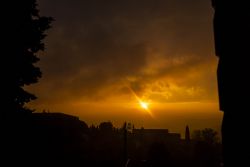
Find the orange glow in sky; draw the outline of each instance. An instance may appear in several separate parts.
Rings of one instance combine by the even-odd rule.
[[[188,125],[191,129],[212,128],[219,128],[221,120],[218,104],[217,81],[216,72],[218,60],[214,54],[214,44],[212,24],[214,12],[209,1],[201,1],[193,3],[174,0],[147,1],[143,3],[139,1],[120,1],[116,3],[106,2],[104,6],[99,9],[98,1],[58,1],[40,0],[41,10],[46,15],[56,18],[52,28],[49,32],[46,44],[46,50],[41,57],[40,66],[43,76],[38,83],[26,88],[39,98],[28,105],[40,112],[44,110],[52,112],[61,112],[78,116],[82,120],[90,124],[98,124],[103,121],[110,121],[119,128],[125,121],[133,123],[138,128],[142,127],[149,128],[167,128],[178,133]],[[55,11],[51,6],[58,7]],[[64,12],[73,9],[74,11]],[[73,6],[68,7],[69,3]]]

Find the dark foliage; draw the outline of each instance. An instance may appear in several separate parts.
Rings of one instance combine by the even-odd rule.
[[[32,100],[36,99],[36,96],[28,92],[24,88],[25,86],[36,83],[42,75],[40,68],[35,65],[39,60],[38,55],[39,51],[44,51],[45,47],[43,41],[46,36],[45,32],[50,28],[50,25],[53,19],[50,17],[44,17],[39,15],[39,11],[37,5],[36,0],[27,0],[23,1],[13,0],[5,6],[8,12],[4,21],[4,28],[6,37],[4,39],[4,50],[6,51],[2,62],[2,67],[5,66],[5,71],[3,77],[3,90],[1,94],[1,99],[4,105],[4,110],[0,113],[4,115],[16,113],[22,113],[25,111],[32,111],[25,107],[25,104]]]

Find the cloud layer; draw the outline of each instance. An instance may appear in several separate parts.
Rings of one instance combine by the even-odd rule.
[[[86,101],[99,101],[124,96],[131,96],[131,88],[139,97],[160,102],[213,101],[217,101],[215,69],[217,61],[213,52],[212,21],[212,9],[209,1],[191,0],[125,0],[93,0],[89,1],[75,0],[39,0],[41,15],[52,16],[55,20],[46,40],[46,52],[41,54],[41,60],[39,64],[43,72],[43,77],[38,84],[29,88],[39,96],[38,104],[70,103],[77,100]]]

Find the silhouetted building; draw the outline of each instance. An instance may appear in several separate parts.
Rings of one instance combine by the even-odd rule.
[[[156,142],[155,141],[178,142],[181,140],[181,135],[177,133],[169,133],[169,130],[167,129],[133,129],[132,133],[134,137],[135,138],[139,139],[139,138],[145,141],[149,141],[148,142],[152,141]]]
[[[25,164],[32,164],[32,161],[46,164],[49,163],[63,164],[72,163],[77,162],[75,163],[85,162],[87,155],[89,147],[89,134],[88,127],[86,123],[82,121],[77,117],[61,113],[34,113],[25,117],[21,117],[12,120],[12,124],[9,124],[9,127],[5,131],[5,138],[6,148],[4,148],[4,152],[6,152],[6,159],[11,159],[19,162]],[[40,166],[46,166],[45,164]]]

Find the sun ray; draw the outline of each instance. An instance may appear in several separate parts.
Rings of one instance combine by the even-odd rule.
[[[138,96],[134,91],[133,89],[128,86],[127,85],[128,88],[134,96],[136,99],[140,107],[145,111],[153,118],[154,118],[154,116],[152,112],[150,111],[149,107],[149,103],[145,101],[144,101],[140,98]]]
[[[148,107],[149,104],[145,102],[141,101],[140,100],[140,104],[143,109],[148,110],[149,108],[148,109],[149,105]]]

